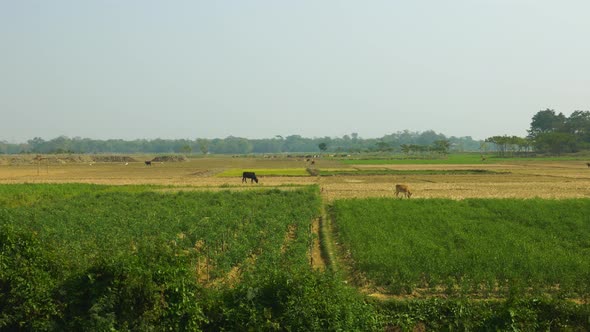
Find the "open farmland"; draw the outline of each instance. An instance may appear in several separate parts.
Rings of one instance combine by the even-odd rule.
[[[294,186],[317,184],[323,188],[323,198],[329,202],[340,198],[369,197],[392,197],[395,183],[405,183],[412,186],[415,198],[451,198],[455,199],[472,198],[590,198],[590,170],[582,160],[559,160],[521,161],[514,159],[509,163],[503,159],[498,162],[482,162],[475,164],[447,164],[445,159],[432,161],[439,164],[425,164],[421,160],[419,165],[395,160],[386,161],[380,160],[341,160],[326,158],[316,160],[314,167],[326,176],[306,176],[304,170],[310,166],[304,159],[283,157],[271,158],[222,157],[190,158],[185,162],[154,163],[151,167],[138,162],[93,162],[89,159],[75,162],[49,163],[46,159],[36,163],[31,156],[0,157],[0,183],[87,183],[125,185],[130,184],[145,184],[164,185],[192,190],[241,189],[254,187],[259,188]],[[241,185],[241,171],[260,170],[260,182],[257,186]],[[135,160],[148,160],[153,156],[138,156]]]
[[[0,157],[0,232],[2,236],[0,262],[0,285],[4,291],[0,296],[0,307],[13,309],[0,313],[0,330],[5,326],[37,329],[136,330],[156,328],[219,330],[422,330],[515,330],[532,330],[576,327],[589,330],[588,283],[588,199],[590,195],[590,169],[580,160],[507,161],[453,164],[442,161],[415,164],[318,158],[313,165],[300,158],[274,157],[198,157],[176,162],[153,162],[151,167],[143,164],[154,156],[133,156],[134,161],[119,158],[55,156],[35,161],[32,156]],[[411,200],[393,200],[395,183],[409,184],[414,194]],[[241,183],[242,171],[256,171],[260,183]],[[352,213],[345,206],[351,202],[362,205]],[[322,208],[335,213],[322,216]],[[308,170],[317,171],[319,176],[310,176]]]
[[[154,192],[155,187],[80,185],[0,185],[0,318],[0,330],[229,330],[244,330],[266,326],[270,329],[314,330],[358,328],[364,324],[338,318],[349,315],[370,317],[362,308],[357,294],[340,286],[335,280],[315,271],[311,258],[312,243],[316,237],[310,226],[319,215],[320,202],[316,187],[290,191],[271,190],[258,192],[184,192],[170,193]]]
[[[467,295],[478,298],[503,297],[533,293],[577,299],[590,300],[590,220],[587,213],[590,209],[590,200],[557,200],[471,199],[459,201],[438,199],[426,200],[356,199],[335,201],[333,208],[333,218],[344,247],[350,249],[350,255],[359,273],[367,276],[367,284],[388,294],[416,297]]]
[[[286,168],[268,169],[264,168],[260,169],[256,168],[252,168],[248,171],[255,172],[257,176],[262,177],[268,176],[272,177],[283,176],[309,176],[310,174],[303,168]],[[233,178],[241,177],[243,171],[240,169],[230,169],[232,170],[227,170],[220,173],[216,174],[216,176],[221,177],[235,177]]]

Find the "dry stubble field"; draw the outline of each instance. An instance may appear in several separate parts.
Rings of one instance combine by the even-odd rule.
[[[143,162],[93,162],[81,157],[73,161],[60,162],[34,161],[32,156],[2,156],[0,160],[0,183],[89,183],[118,185],[137,184],[167,185],[184,190],[240,190],[250,188],[286,187],[313,184],[320,184],[324,198],[328,201],[341,198],[368,197],[393,197],[393,186],[397,183],[409,184],[414,192],[413,198],[450,198],[454,199],[471,198],[579,198],[590,197],[590,169],[581,161],[515,161],[511,163],[486,163],[466,165],[343,165],[337,160],[319,159],[314,166],[320,169],[346,169],[363,171],[376,170],[391,170],[400,172],[395,175],[342,175],[315,177],[261,176],[259,184],[241,184],[241,177],[219,177],[220,173],[229,169],[247,170],[304,168],[308,166],[304,160],[292,158],[244,158],[220,157],[192,158],[184,162],[173,162],[155,163],[151,166],[145,166]],[[435,171],[480,170],[493,171],[480,174],[403,174],[408,170],[418,171],[431,170]],[[142,156],[133,156],[137,160],[149,159]]]

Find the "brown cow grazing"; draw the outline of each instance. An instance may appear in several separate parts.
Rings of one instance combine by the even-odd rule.
[[[151,166],[152,164],[152,162],[150,161],[146,161],[144,162],[146,166]]]
[[[395,189],[395,194],[397,198],[399,194],[400,193],[401,193],[406,197],[409,199],[411,197],[412,193],[410,190],[408,185],[400,184],[396,184]]]
[[[588,168],[590,168],[590,163],[587,163]]]

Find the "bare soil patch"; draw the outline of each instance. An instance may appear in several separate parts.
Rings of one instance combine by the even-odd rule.
[[[312,245],[310,256],[311,264],[312,268],[322,271],[326,270],[326,263],[322,255],[321,247],[320,242],[320,226],[321,218],[315,218],[312,222],[311,228],[312,236],[313,236]]]

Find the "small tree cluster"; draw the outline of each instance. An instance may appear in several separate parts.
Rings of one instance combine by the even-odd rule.
[[[486,139],[485,142],[494,144],[495,149],[502,157],[519,155],[533,151],[544,153],[558,154],[572,152],[577,152],[581,150],[590,149],[590,111],[575,111],[568,117],[561,113],[557,113],[551,109],[546,109],[538,112],[533,116],[530,128],[526,138],[514,136],[493,136]]]
[[[432,145],[403,144],[400,145],[401,151],[405,154],[416,154],[433,153],[448,154],[451,145],[450,141],[443,139],[434,141]]]
[[[512,156],[530,152],[532,148],[532,141],[529,139],[516,136],[494,136],[486,139],[485,142],[494,144],[497,151],[501,157]]]
[[[576,152],[585,149],[590,149],[590,111],[586,111],[576,110],[568,117],[561,113],[556,114],[555,110],[547,109],[534,114],[528,136],[532,141],[534,146],[537,151],[558,154],[566,152]]]

